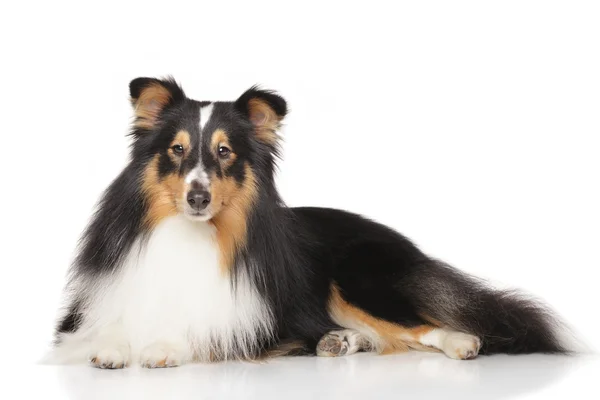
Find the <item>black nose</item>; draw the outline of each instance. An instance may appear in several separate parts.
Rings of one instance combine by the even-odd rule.
[[[200,211],[206,208],[209,204],[211,200],[210,193],[202,189],[193,189],[188,192],[187,197],[187,201],[190,206],[196,211]]]

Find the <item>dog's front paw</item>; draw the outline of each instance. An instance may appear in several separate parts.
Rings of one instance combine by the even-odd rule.
[[[126,367],[129,361],[129,351],[126,347],[107,347],[92,353],[89,358],[90,364],[95,367],[103,369],[120,369]]]
[[[140,358],[141,366],[147,368],[158,368],[175,367],[184,363],[184,352],[182,348],[166,342],[157,342],[148,346],[142,350]]]

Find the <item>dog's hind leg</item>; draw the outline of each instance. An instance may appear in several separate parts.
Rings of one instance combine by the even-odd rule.
[[[372,351],[372,345],[366,336],[362,335],[359,331],[351,329],[343,329],[345,330],[332,331],[323,336],[318,343],[317,346],[316,352],[318,356],[331,357],[335,357],[354,354],[359,351]]]

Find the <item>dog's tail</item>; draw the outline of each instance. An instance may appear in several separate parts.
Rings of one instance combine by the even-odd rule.
[[[575,340],[567,328],[552,311],[540,302],[516,291],[508,290],[494,290],[483,281],[463,273],[441,262],[432,260],[423,264],[412,273],[404,277],[399,284],[402,291],[415,301],[415,305],[424,318],[453,329],[478,336],[482,341],[481,354],[505,353],[512,354],[535,353],[571,353],[574,349]]]

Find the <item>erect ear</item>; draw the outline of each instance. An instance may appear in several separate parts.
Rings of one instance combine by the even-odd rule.
[[[134,125],[136,128],[151,129],[155,126],[162,111],[170,105],[183,100],[185,96],[184,92],[172,78],[162,80],[151,78],[140,77],[131,81],[129,85],[132,106],[133,106],[136,118]]]
[[[276,132],[287,112],[287,105],[285,100],[273,91],[266,90],[262,90],[255,86],[253,86],[244,93],[240,97],[234,104],[236,109],[250,120],[255,127],[255,131],[258,139],[269,144],[274,144],[277,140],[277,136]]]

